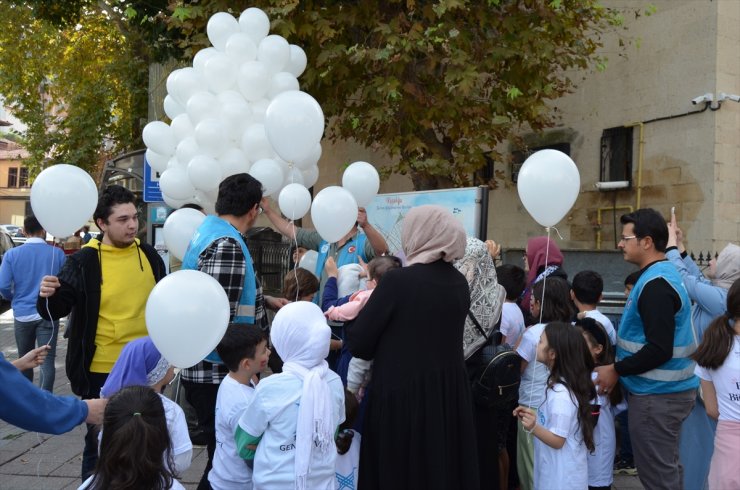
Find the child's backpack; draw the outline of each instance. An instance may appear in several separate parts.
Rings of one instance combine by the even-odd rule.
[[[518,400],[518,393],[521,380],[521,357],[507,344],[501,344],[502,336],[499,329],[500,321],[492,333],[486,345],[474,355],[475,359],[471,359],[476,365],[473,369],[471,390],[474,403],[482,407],[503,409],[508,408]],[[469,317],[475,325],[483,331],[474,315],[469,311]]]

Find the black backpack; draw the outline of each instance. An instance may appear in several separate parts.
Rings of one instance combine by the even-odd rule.
[[[497,323],[488,341],[470,360],[472,365],[471,391],[474,403],[482,407],[503,409],[510,408],[518,399],[519,386],[521,381],[521,357],[507,344],[501,344],[502,336]],[[468,315],[477,328],[485,335],[482,328],[473,314],[469,311]]]

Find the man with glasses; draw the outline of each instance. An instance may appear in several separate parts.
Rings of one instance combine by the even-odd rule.
[[[615,385],[619,379],[628,393],[629,413],[628,425],[638,474],[645,488],[683,488],[682,468],[679,461],[679,435],[682,424],[692,409],[699,382],[694,373],[694,363],[689,357],[695,349],[691,323],[691,303],[678,271],[665,258],[668,235],[666,220],[653,209],[640,209],[621,217],[622,235],[619,244],[625,260],[638,266],[641,274],[628,297],[618,331],[616,363],[596,368],[599,376],[596,382],[602,392],[618,389]]]
[[[147,335],[145,308],[149,293],[166,272],[162,259],[153,247],[138,240],[136,236],[139,229],[138,214],[133,193],[121,186],[111,185],[101,193],[93,217],[103,236],[99,239],[92,239],[79,251],[68,257],[58,276],[49,275],[42,278],[37,306],[38,313],[48,320],[71,315],[64,335],[68,340],[66,371],[73,392],[83,399],[99,398],[100,390],[124,346],[130,341]],[[83,482],[93,472],[98,456],[98,429],[88,423],[81,473]]]

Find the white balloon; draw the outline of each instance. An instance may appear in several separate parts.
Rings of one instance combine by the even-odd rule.
[[[268,97],[271,99],[275,98],[280,93],[293,90],[299,90],[299,84],[297,78],[289,72],[278,72],[271,77],[270,86],[268,93]]]
[[[167,169],[167,165],[170,158],[169,156],[164,155],[157,153],[150,149],[147,149],[145,153],[145,160],[153,170],[160,173]]]
[[[255,45],[259,44],[260,41],[268,35],[270,27],[270,22],[268,17],[261,9],[252,7],[243,11],[239,18],[239,24],[242,32],[250,36]]]
[[[169,156],[173,155],[175,150],[175,138],[169,125],[161,121],[152,121],[145,126],[142,133],[142,137],[144,142],[147,147],[158,153]]]
[[[181,167],[186,168],[186,164],[181,163],[176,156],[172,156],[174,157],[170,158],[167,164],[167,169],[172,168],[180,166]],[[180,207],[178,206],[169,206],[172,207]]]
[[[330,186],[320,191],[314,198],[311,208],[311,217],[316,230],[324,240],[330,243],[336,242],[345,236],[353,227],[357,219],[358,209],[357,203],[351,193],[342,187]]]
[[[89,174],[78,167],[66,164],[59,164],[48,167],[37,176],[32,185],[30,196],[31,205],[34,215],[45,230],[55,237],[61,238],[71,236],[88,222],[96,208],[98,199],[97,186]]]
[[[179,166],[171,167],[161,174],[159,182],[161,191],[165,194],[174,199],[183,200],[187,199],[194,195],[195,189],[190,182],[186,168]]]
[[[185,67],[171,73],[167,80],[167,86],[168,94],[173,96],[175,100],[185,107],[190,98],[195,94],[206,89],[207,85],[203,74],[191,67]]]
[[[233,91],[227,91],[219,94],[218,99],[220,103],[221,111],[220,118],[227,132],[228,136],[231,140],[235,141],[238,147],[241,143],[241,137],[248,126],[252,121],[252,111],[249,105],[240,93]]]
[[[217,189],[222,179],[220,166],[214,158],[206,155],[196,155],[189,163],[187,169],[188,176],[193,187],[199,190],[206,191],[210,191]]]
[[[207,24],[207,32],[208,38],[211,43],[217,50],[222,51],[224,50],[227,41],[231,35],[239,31],[240,29],[238,21],[231,15],[225,12],[219,12],[211,16]]]
[[[193,235],[205,218],[204,214],[197,210],[189,208],[175,210],[166,220],[163,227],[163,233],[165,244],[170,254],[182,261],[189,243]]]
[[[263,123],[265,116],[267,108],[271,102],[266,98],[261,98],[251,102],[250,106],[252,110],[252,121],[255,123]]]
[[[518,175],[517,186],[519,195],[523,204],[532,217],[541,225],[547,227],[553,226],[565,217],[577,199],[580,189],[580,177],[578,169],[572,159],[560,151],[547,149],[539,151],[529,156],[522,166]]]
[[[185,113],[179,115],[173,119],[170,125],[171,128],[176,141],[180,142],[189,136],[194,136],[194,127],[187,114]]]
[[[298,183],[292,183],[287,185],[280,191],[278,201],[282,214],[291,220],[296,220],[302,218],[307,213],[311,206],[311,197],[309,191],[302,185]]]
[[[240,67],[237,76],[237,84],[240,91],[245,98],[250,101],[255,101],[265,96],[268,92],[270,79],[270,74],[266,66],[261,61],[246,61]]]
[[[342,182],[342,186],[346,189],[351,192],[360,207],[364,207],[370,204],[377,194],[380,184],[380,180],[379,175],[376,169],[372,164],[361,161],[351,163],[343,173]]]
[[[316,269],[317,265],[318,253],[316,250],[309,250],[303,255],[299,261],[298,267],[302,268],[316,275]]]
[[[163,107],[166,115],[171,119],[173,119],[179,115],[185,113],[185,109],[180,103],[176,101],[172,95],[166,95],[163,102]]]
[[[238,66],[247,61],[252,61],[256,59],[257,51],[257,45],[248,34],[242,32],[238,32],[231,35],[225,46],[225,54]]]
[[[228,136],[226,126],[222,123],[220,119],[213,118],[209,118],[201,121],[195,128],[195,138],[200,148],[207,154],[214,157],[219,156],[227,148]]]
[[[264,63],[270,73],[275,73],[284,69],[288,62],[290,57],[290,45],[282,36],[276,35],[269,35],[259,42],[257,53],[257,60]]]
[[[228,298],[222,286],[217,280],[205,273],[194,270],[180,270],[168,275],[156,284],[149,295],[146,306],[145,315],[148,332],[153,342],[164,358],[177,367],[187,368],[196,364],[212,352],[221,340],[226,331],[230,316],[230,307]]]
[[[202,153],[200,148],[194,136],[189,136],[181,141],[177,146],[175,156],[179,164],[186,165],[195,156]]]
[[[270,104],[265,115],[265,129],[269,142],[280,157],[289,162],[297,162],[308,157],[322,137],[324,130],[324,116],[320,106],[316,100],[307,93],[299,91],[290,91],[279,94]]]
[[[168,94],[174,96],[175,89],[176,85],[176,79],[182,69],[173,69],[169,74],[166,80],[166,89]]]
[[[205,69],[204,74],[209,90],[214,93],[219,93],[236,87],[237,70],[237,66],[231,58],[225,54],[219,52],[209,58],[205,65]]]
[[[311,167],[317,165],[319,161],[322,154],[322,148],[320,143],[317,143],[312,149],[309,155],[305,158],[301,160],[294,162],[295,166],[303,170],[309,169]]]
[[[248,173],[250,169],[250,162],[245,153],[240,148],[229,148],[217,159],[221,168],[222,177],[224,178],[241,173]]]
[[[252,164],[249,173],[251,175],[262,184],[264,194],[269,196],[278,190],[283,185],[284,176],[281,168],[274,160],[267,158],[258,160]]]
[[[296,77],[298,77],[304,72],[307,65],[307,57],[305,51],[299,46],[292,44],[290,46],[290,51],[289,60],[284,70],[292,74]]]
[[[203,74],[205,73],[205,63],[209,60],[219,52],[218,50],[212,47],[208,47],[200,50],[195,55],[193,59],[193,68],[199,72]]]
[[[314,186],[318,180],[319,176],[319,170],[317,165],[308,168],[301,171],[304,179],[304,184],[308,189]]]
[[[203,120],[207,118],[218,118],[220,111],[220,106],[218,100],[215,95],[207,91],[202,91],[194,94],[187,100],[186,108],[188,115],[193,125],[196,125]]]
[[[273,151],[268,140],[265,132],[265,128],[263,124],[251,124],[245,131],[241,140],[241,147],[250,161],[255,162],[261,159],[273,157]]]
[[[193,201],[193,198],[181,200],[172,198],[167,195],[163,193],[162,196],[164,201],[169,207],[174,209],[178,209],[183,206],[183,205]]]
[[[287,171],[284,171],[285,178],[284,182],[284,186],[291,184],[299,184],[304,187],[304,178],[301,170],[293,166],[290,166]]]

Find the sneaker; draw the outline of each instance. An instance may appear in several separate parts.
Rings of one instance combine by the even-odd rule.
[[[626,475],[633,476],[637,475],[637,471],[634,465],[633,461],[628,461],[623,459],[619,459],[614,465],[614,469],[613,474],[622,474]]]

